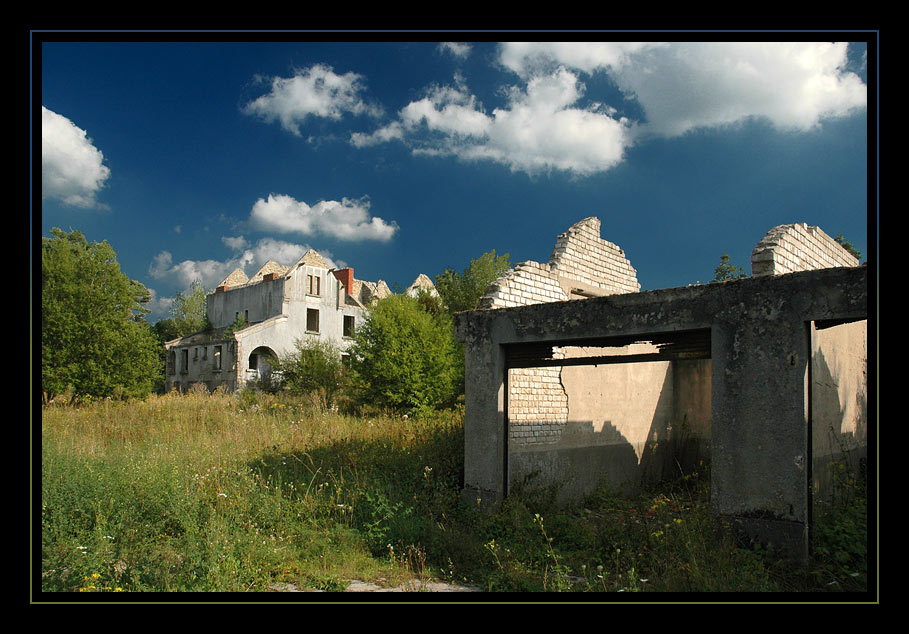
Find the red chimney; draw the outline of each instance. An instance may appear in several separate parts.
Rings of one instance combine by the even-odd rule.
[[[347,292],[351,294],[354,280],[354,272],[353,268],[346,268],[334,271],[333,272],[334,276],[344,285]]]

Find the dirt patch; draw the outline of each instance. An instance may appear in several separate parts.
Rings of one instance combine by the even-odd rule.
[[[360,580],[352,580],[343,592],[469,592],[481,592],[480,587],[470,586],[440,582],[432,582],[416,580],[412,580],[398,586],[390,587]],[[271,590],[279,592],[323,592],[322,590],[302,588],[290,583],[275,583],[270,586]]]

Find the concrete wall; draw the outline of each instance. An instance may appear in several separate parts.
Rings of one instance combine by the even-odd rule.
[[[849,476],[859,473],[867,456],[868,428],[867,399],[867,329],[865,320],[812,331],[812,368],[811,426],[813,467],[812,482],[816,501],[823,503],[842,495]]]
[[[674,429],[676,445],[684,428],[697,437],[696,446],[705,447],[709,439],[709,381],[694,386],[707,392],[691,399],[700,406],[697,427],[691,425],[686,409],[672,385],[688,372],[674,371],[669,362],[573,367],[512,368],[508,372],[508,477],[510,486],[521,487],[558,482],[558,498],[566,501],[589,493],[601,481],[626,492],[643,483],[661,478],[664,462],[674,465],[669,442]],[[640,291],[636,273],[620,247],[600,237],[600,220],[592,216],[579,221],[558,237],[549,263],[522,262],[493,283],[479,303],[480,308],[493,309]],[[597,350],[569,347],[556,353],[569,358],[598,354]],[[625,354],[641,353],[646,346],[627,346]],[[676,421],[676,410],[682,413]]]
[[[538,350],[546,346],[581,347],[580,342],[620,337],[686,343],[685,333],[709,332],[709,362],[688,363],[685,345],[660,350],[675,366],[663,381],[660,397],[693,386],[693,391],[666,403],[649,403],[658,422],[666,411],[689,412],[689,420],[706,421],[703,409],[707,382],[710,391],[711,503],[715,514],[729,518],[739,531],[757,541],[802,555],[808,553],[812,451],[809,427],[813,337],[810,323],[855,322],[867,318],[867,268],[852,267],[755,277],[721,283],[606,296],[577,301],[536,304],[496,310],[472,311],[455,316],[456,336],[466,346],[465,498],[497,501],[509,492],[506,474],[525,455],[507,454],[505,380],[507,367],[527,349]],[[647,450],[639,461],[634,445],[610,419],[579,413],[577,422],[590,428],[565,425],[566,451],[539,452],[534,456],[541,474],[559,475],[562,462],[573,460],[576,473],[606,458],[610,464],[644,464]],[[610,442],[581,446],[570,439],[595,434]],[[568,444],[579,445],[568,453]]]
[[[195,384],[204,384],[210,391],[222,386],[231,389],[236,385],[237,367],[237,347],[235,341],[214,341],[202,336],[187,338],[168,347],[165,377],[165,389],[169,391],[173,389],[186,390]]]
[[[277,279],[229,288],[225,290],[211,293],[206,297],[208,318],[213,327],[220,328],[232,325],[238,316],[245,317],[248,324],[261,321],[283,313],[286,281],[282,276]]]
[[[812,323],[811,409],[812,483],[815,499],[822,502],[829,500],[840,493],[844,475],[858,473],[867,451],[867,321],[862,321],[817,329]],[[752,254],[752,271],[755,276],[788,274],[792,272],[837,267],[856,267],[859,260],[819,228],[802,223],[774,226],[756,246]]]
[[[701,459],[709,459],[711,410],[710,387],[711,361],[707,359],[554,367],[509,371],[509,395],[522,391],[531,392],[519,404],[531,401],[540,407],[526,414],[509,399],[509,482],[512,488],[558,483],[556,501],[565,502],[579,499],[604,483],[616,491],[628,494],[647,484],[689,473],[697,469]],[[601,354],[603,349],[562,347],[564,358],[577,358]],[[620,354],[655,353],[653,345],[635,344],[621,349]],[[517,372],[534,373],[542,382],[542,387],[527,380]]]
[[[640,294],[633,270],[618,247],[599,238],[599,220],[587,218],[560,235],[550,263],[523,262],[491,285],[476,311],[457,318],[458,337],[467,344],[467,418],[465,424],[465,497],[495,499],[520,488],[556,488],[559,500],[577,499],[604,481],[621,491],[697,467],[702,459],[712,459],[712,501],[715,513],[735,519],[735,525],[754,539],[806,552],[812,499],[831,495],[834,483],[823,470],[833,456],[847,456],[854,464],[866,454],[867,275],[852,255],[816,227],[800,224],[773,227],[754,250],[751,279]],[[658,361],[571,366],[572,358],[603,353],[588,346],[571,346],[572,339],[685,330],[709,333],[709,358],[692,358],[683,353]],[[517,342],[552,342],[555,347],[540,367],[510,352]],[[641,354],[639,347],[627,346],[623,354]]]

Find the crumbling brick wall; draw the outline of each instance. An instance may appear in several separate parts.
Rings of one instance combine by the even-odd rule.
[[[486,293],[479,301],[477,308],[482,309],[490,309],[510,307],[539,303],[562,301],[569,299],[553,275],[550,265],[529,261],[518,264],[504,275],[491,284]]]
[[[565,232],[559,235],[550,261],[550,265],[554,273],[565,280],[575,280],[599,289],[604,294],[614,294],[640,291],[640,285],[636,277],[636,271],[626,258],[623,250],[615,244],[602,239],[600,235],[600,220],[595,217],[588,217],[576,223]]]
[[[477,305],[478,309],[492,309],[568,300],[583,297],[640,291],[635,270],[617,245],[600,238],[600,219],[590,216],[576,223],[558,237],[549,263],[522,262],[491,284]],[[509,371],[509,400],[510,442],[517,446],[558,442],[568,418],[568,397],[561,380],[561,367],[514,369]],[[555,356],[562,353],[556,349]]]
[[[816,226],[810,226],[805,223],[774,226],[756,246],[751,257],[753,276],[786,274],[792,272],[837,267],[855,267],[860,263],[852,254]]]

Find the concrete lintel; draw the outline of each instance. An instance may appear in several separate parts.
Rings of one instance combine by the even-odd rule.
[[[564,301],[490,310],[466,311],[455,316],[455,337],[462,342],[478,338],[489,338],[497,344],[604,336],[642,334],[691,329],[709,328],[718,321],[748,317],[773,321],[776,315],[786,312],[803,321],[839,319],[864,319],[867,315],[867,266],[801,272],[775,276],[754,277],[727,282],[613,295],[582,300]]]

